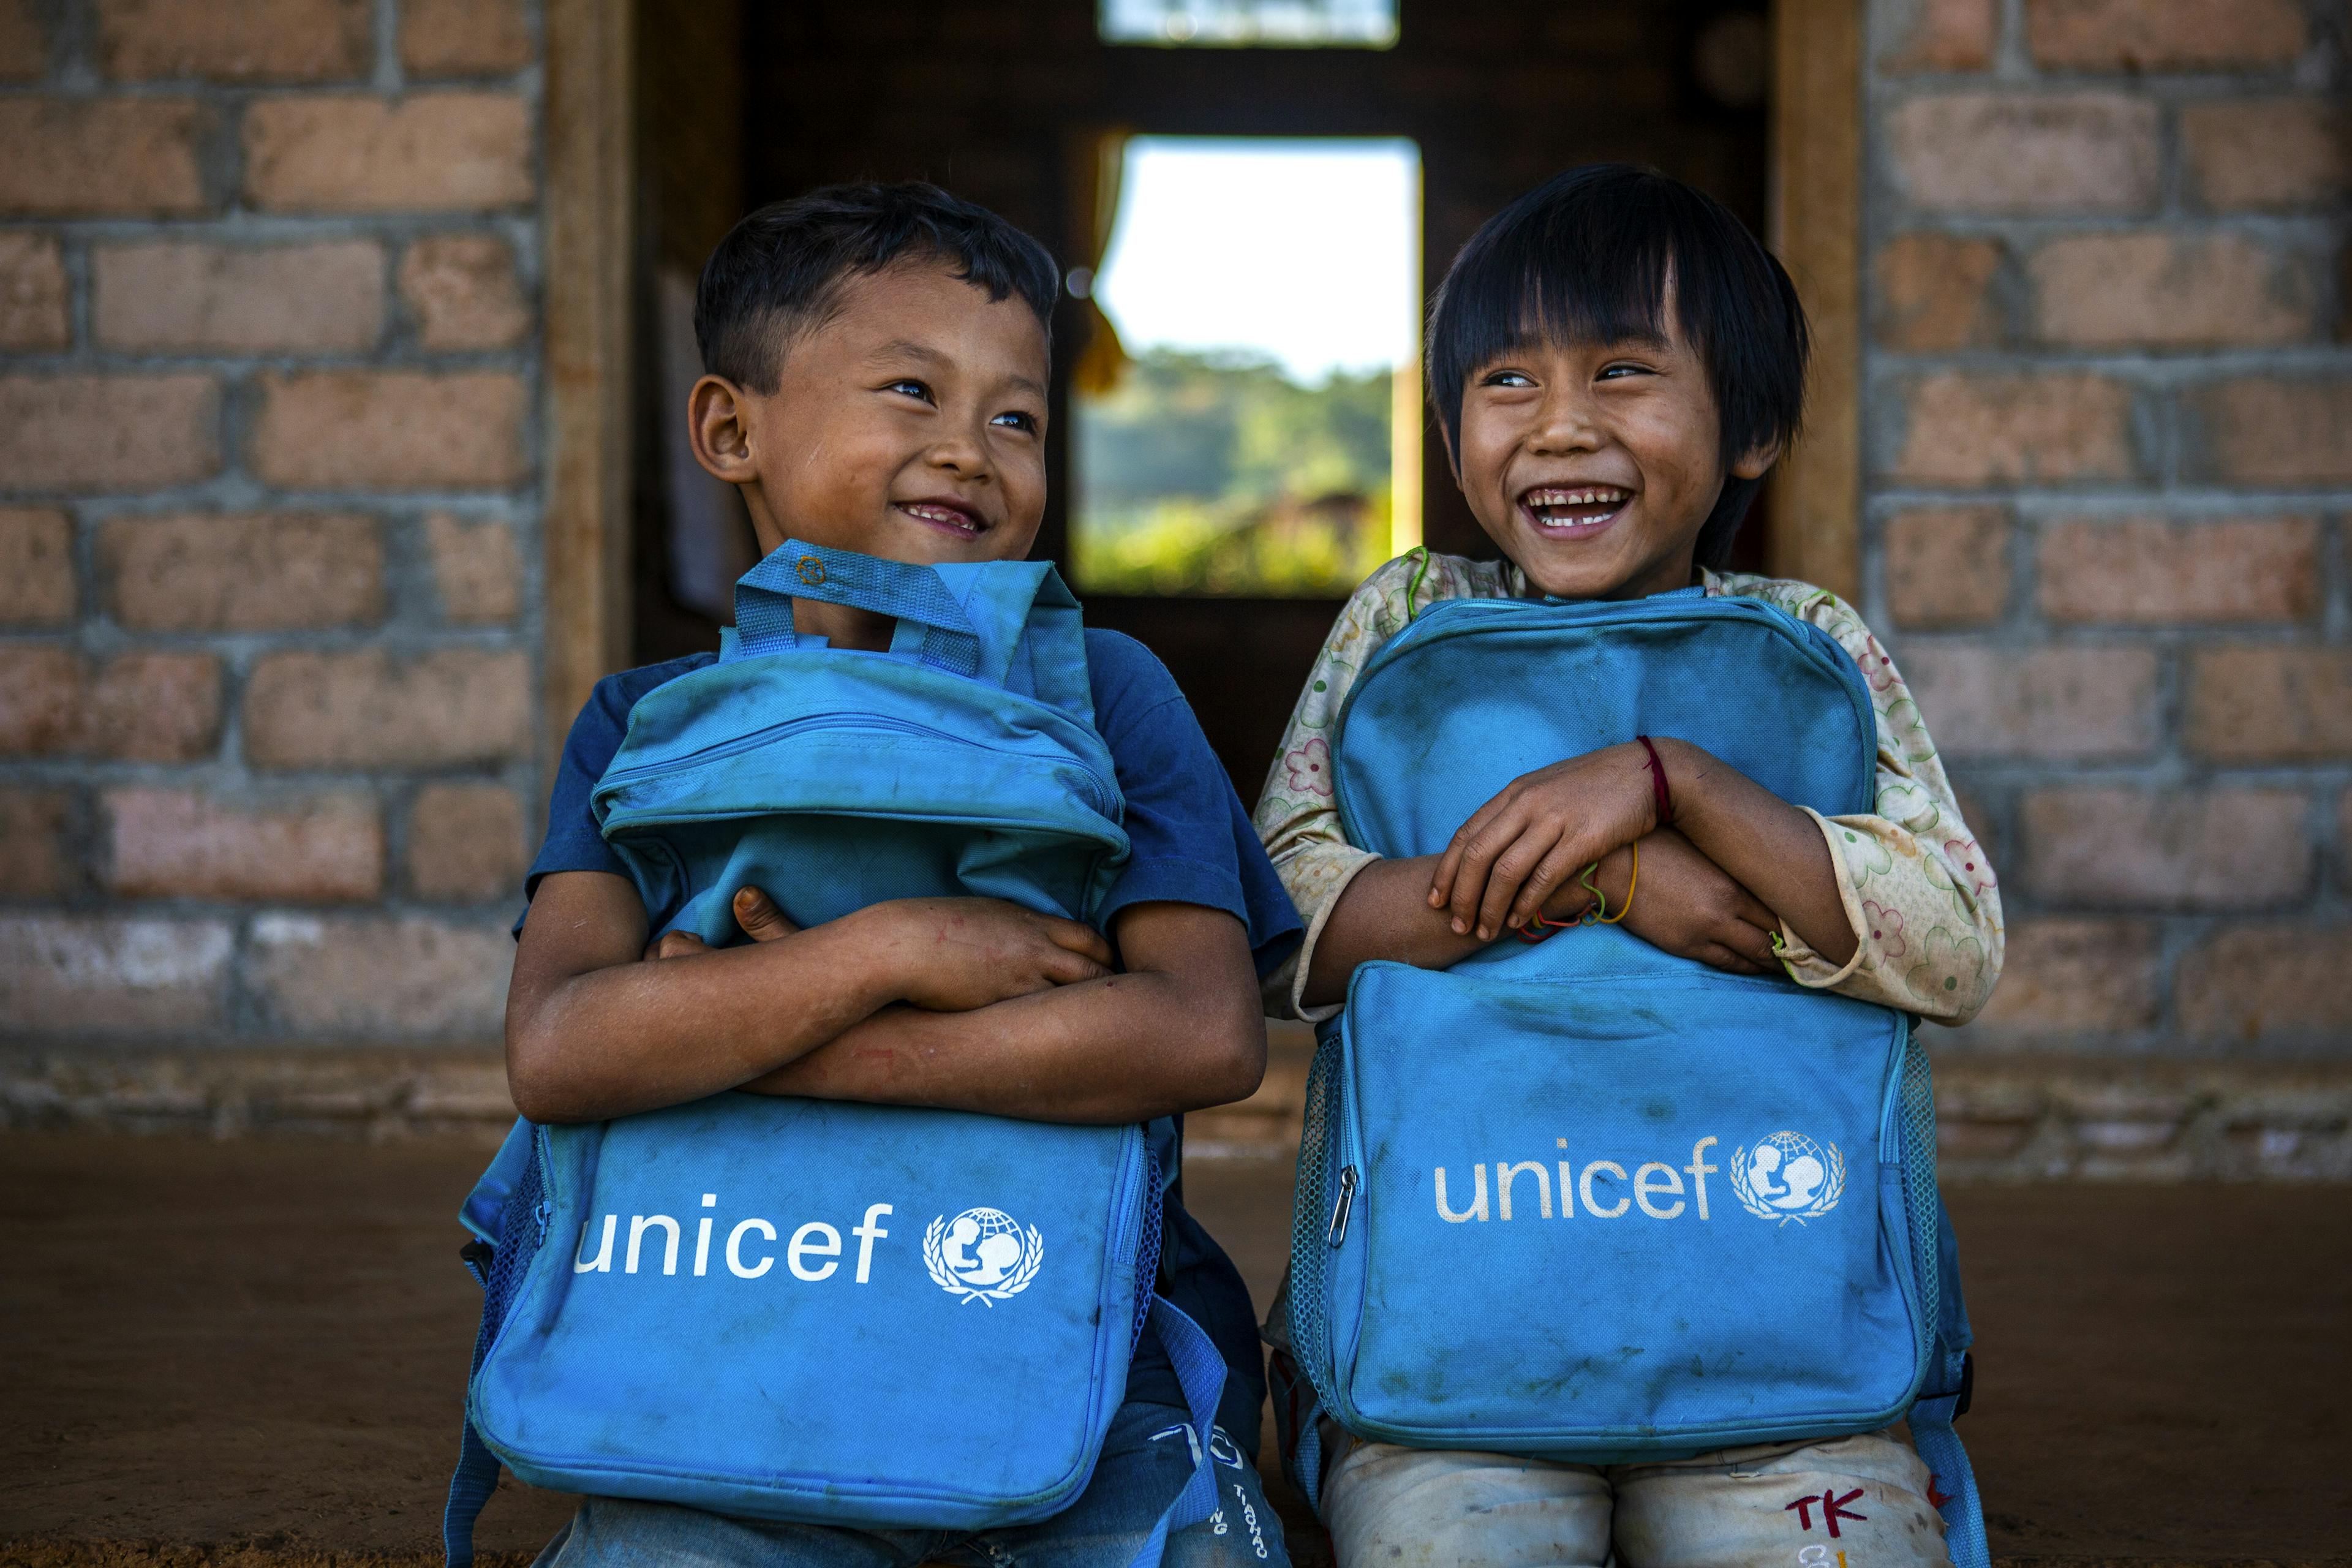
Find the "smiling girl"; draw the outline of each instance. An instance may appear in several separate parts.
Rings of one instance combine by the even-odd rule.
[[[1308,931],[1295,961],[1268,981],[1268,1010],[1322,1020],[1337,1013],[1356,966],[1381,958],[1440,970],[1534,921],[1572,921],[1601,893],[1628,931],[1664,951],[1734,973],[1769,973],[1955,1025],[1975,1015],[1999,976],[2003,938],[1998,892],[1909,692],[1867,626],[1836,595],[1810,584],[1723,571],[1740,521],[1800,423],[1808,331],[1789,277],[1728,210],[1664,174],[1599,164],[1564,174],[1497,214],[1464,247],[1441,289],[1429,330],[1430,387],[1459,489],[1503,559],[1490,563],[1417,551],[1375,572],[1343,609],[1302,693],[1255,821]],[[1786,802],[1694,744],[1665,738],[1610,747],[1522,775],[1468,817],[1442,854],[1391,861],[1349,843],[1332,794],[1330,759],[1348,692],[1373,653],[1437,600],[1469,597],[1622,601],[1685,590],[1758,599],[1829,633],[1867,678],[1878,729],[1874,811],[1831,819]],[[1783,1504],[1793,1495],[1838,1497],[1870,1520],[1845,1524],[1859,1562],[1944,1563],[1930,1477],[1906,1440],[1889,1432],[1713,1454],[1673,1463],[1595,1467],[1360,1442],[1330,1426],[1320,1500],[1342,1567],[1391,1558],[1497,1567],[1615,1560],[1637,1567],[1782,1562],[1805,1542]],[[1720,700],[1739,703],[1742,670],[1724,670]],[[1277,1301],[1266,1330],[1279,1344],[1286,1309]]]

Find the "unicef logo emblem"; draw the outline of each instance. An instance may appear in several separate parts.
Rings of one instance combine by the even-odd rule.
[[[1730,1163],[1731,1184],[1741,1205],[1752,1215],[1782,1223],[1801,1222],[1825,1215],[1838,1204],[1845,1181],[1847,1167],[1836,1144],[1824,1144],[1796,1131],[1781,1131],[1736,1152]]]
[[[1011,1216],[995,1208],[975,1207],[950,1218],[937,1216],[925,1233],[924,1256],[929,1273],[937,1285],[966,1304],[977,1299],[991,1305],[1024,1291],[1032,1283],[1042,1259],[1043,1241],[1034,1226],[1024,1230]]]

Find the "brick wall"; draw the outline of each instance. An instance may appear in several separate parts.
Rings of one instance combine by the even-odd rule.
[[[522,0],[0,0],[0,1121],[85,1116],[131,1124],[406,1123],[504,1112],[494,1051],[498,1025],[514,885],[536,816],[541,621],[541,14]],[[1870,0],[1867,101],[1864,608],[1897,647],[2005,880],[2011,970],[1985,1021],[1937,1045],[1950,1158],[1988,1173],[2352,1176],[2352,271],[2347,271],[2347,12],[2339,0]],[[1298,1040],[1263,1095],[1202,1134],[1247,1143],[1294,1118]]]
[[[2332,0],[1876,0],[1871,10],[1865,240],[1870,332],[1864,379],[1868,608],[1888,632],[2002,876],[2011,925],[2009,972],[1985,1018],[1948,1047],[2233,1064],[2345,1062],[2352,1037],[2352,605],[2347,605],[2347,512],[2352,506],[2352,270],[2347,268],[2352,144],[2345,92],[2352,15]],[[2161,1155],[2195,1108],[2166,1090],[2112,1148]],[[2289,1166],[2309,1150],[2287,1128],[2269,1146]]]
[[[510,950],[504,932],[536,808],[539,17],[520,0],[0,0],[0,1029],[12,1044],[103,1075],[106,1045],[435,1044],[495,1041]],[[165,1110],[210,1105],[200,1066],[142,1091]],[[16,1073],[16,1110],[37,1110],[57,1076]]]

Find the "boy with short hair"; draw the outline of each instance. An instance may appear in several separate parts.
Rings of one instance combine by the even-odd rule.
[[[1799,423],[1808,334],[1788,276],[1727,209],[1656,172],[1601,164],[1569,172],[1508,206],[1467,243],[1443,284],[1430,323],[1430,385],[1458,484],[1503,559],[1490,563],[1417,552],[1374,573],[1347,605],[1312,671],[1256,812],[1257,826],[1308,928],[1298,955],[1269,982],[1268,1003],[1318,1020],[1337,1014],[1356,965],[1377,958],[1444,969],[1490,942],[1584,913],[1597,889],[1627,930],[1664,951],[1738,973],[1769,973],[1956,1025],[1979,1009],[2000,971],[2003,935],[1998,892],[1904,680],[1856,613],[1827,590],[1722,570],[1742,516]],[[1831,819],[1787,803],[1694,745],[1660,737],[1571,758],[1522,777],[1470,816],[1441,855],[1387,861],[1347,842],[1332,792],[1331,743],[1348,692],[1376,650],[1437,599],[1628,600],[1696,586],[1711,595],[1753,596],[1830,634],[1868,679],[1878,731],[1874,813]],[[1824,1498],[1837,1510],[1838,1548],[1860,1563],[1944,1564],[1934,1481],[1906,1440],[1890,1432],[1722,1451],[1672,1462],[1594,1466],[1360,1442],[1327,1422],[1320,1501],[1342,1568],[1404,1558],[1481,1568],[1618,1562],[1638,1568],[1787,1563],[1815,1541]],[[1286,1306],[1276,1302],[1267,1336],[1286,1341]]]
[[[753,942],[715,951],[677,932],[646,945],[677,911],[647,908],[595,826],[590,797],[645,694],[716,658],[701,654],[604,679],[572,728],[557,776],[546,843],[531,868],[506,1022],[509,1079],[519,1109],[534,1122],[599,1121],[732,1090],[972,1110],[1042,1121],[1150,1122],[1171,1169],[1181,1112],[1247,1096],[1265,1068],[1256,981],[1295,945],[1298,924],[1236,797],[1171,676],[1139,643],[1093,629],[1085,634],[1096,721],[1116,763],[1132,852],[1094,928],[983,898],[896,900],[799,931],[759,889],[738,892],[734,910]],[[1020,560],[1034,542],[1045,499],[1047,327],[1059,272],[1038,243],[993,215],[924,184],[835,186],[751,214],[721,243],[703,271],[695,320],[707,367],[687,410],[697,458],[742,493],[764,553],[788,538],[918,564]],[[1049,1568],[1127,1560],[1192,1470],[1195,1443],[1215,1451],[1222,1513],[1168,1540],[1171,1564],[1285,1562],[1279,1532],[1251,1464],[1264,1386],[1246,1291],[1234,1268],[1171,1194],[1164,1210],[1161,1291],[1205,1327],[1230,1365],[1217,1430],[1193,1433],[1166,1352],[1146,1335],[1091,1482],[1069,1510],[1038,1523],[984,1532],[872,1531],[740,1521],[663,1504],[592,1497],[541,1561],[573,1565],[677,1561],[819,1565],[972,1562]],[[795,600],[794,631],[838,647],[887,649],[893,622],[848,605]]]

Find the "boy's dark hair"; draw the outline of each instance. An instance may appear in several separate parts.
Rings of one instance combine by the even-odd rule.
[[[924,182],[869,183],[833,184],[757,209],[738,222],[712,252],[699,276],[694,325],[705,369],[756,392],[773,393],[784,353],[793,339],[825,321],[835,308],[841,284],[852,276],[875,274],[904,260],[930,259],[943,263],[997,302],[1016,293],[1047,329],[1060,285],[1060,269],[1041,243],[995,214]]]
[[[1706,365],[1720,418],[1723,463],[1771,440],[1790,441],[1800,426],[1810,341],[1802,307],[1784,268],[1732,213],[1714,198],[1654,170],[1624,164],[1592,164],[1567,171],[1514,202],[1482,226],[1455,257],[1431,308],[1427,350],[1430,391],[1451,455],[1458,464],[1461,414],[1467,377],[1496,356],[1534,339],[1589,342],[1658,337],[1669,279],[1680,329]],[[1696,539],[1697,563],[1719,568],[1761,482],[1726,476],[1724,489]]]

